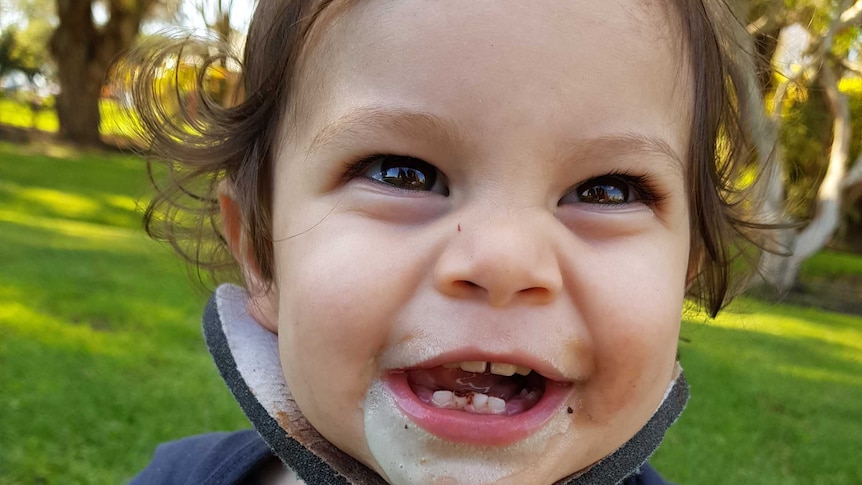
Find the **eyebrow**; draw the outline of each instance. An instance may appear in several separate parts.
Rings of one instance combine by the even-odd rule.
[[[399,108],[394,109],[371,106],[354,109],[327,125],[316,134],[310,145],[309,152],[312,153],[336,145],[350,145],[352,140],[365,140],[370,132],[388,132],[397,134],[406,138],[420,138],[437,144],[450,145],[462,145],[468,143],[463,135],[464,130],[455,123],[429,113]]]
[[[685,173],[683,159],[662,137],[631,132],[615,133],[579,140],[561,152],[556,158],[557,162],[567,164],[593,158],[611,158],[619,156],[648,156],[668,159],[672,163],[670,167],[678,175],[682,177]]]
[[[323,149],[341,145],[350,146],[355,142],[367,139],[369,133],[380,131],[394,133],[404,137],[422,139],[438,144],[449,145],[453,144],[462,146],[469,143],[463,135],[464,131],[457,123],[430,113],[403,108],[389,108],[377,106],[367,106],[353,109],[327,125],[317,133],[310,144],[309,153],[313,153]],[[665,158],[673,162],[671,167],[682,177],[684,170],[684,163],[678,153],[661,137],[631,132],[621,132],[577,140],[564,149],[552,160],[558,163],[568,164],[596,157],[606,158],[618,156],[644,155]]]

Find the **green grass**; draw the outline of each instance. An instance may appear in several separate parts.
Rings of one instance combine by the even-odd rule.
[[[862,317],[827,312],[815,309],[772,304],[749,299],[739,299],[714,322],[695,317],[687,320],[682,330],[681,359],[692,387],[692,398],[679,423],[671,430],[653,462],[670,479],[683,484],[718,483],[751,484],[862,484],[862,467],[858,465],[859,446],[862,441]]]
[[[802,268],[802,277],[805,279],[842,277],[862,282],[862,259],[857,255],[847,253],[831,252],[821,252],[812,257]]]
[[[206,354],[199,329],[200,313],[205,297],[191,289],[184,267],[168,250],[145,239],[135,207],[147,192],[143,163],[134,158],[96,154],[56,153],[60,158],[24,153],[18,148],[0,144],[0,384],[0,484],[37,483],[122,483],[147,464],[156,443],[210,430],[248,427]]]
[[[138,206],[148,192],[142,161],[131,157],[77,152],[56,147],[35,149],[0,144],[0,480],[0,484],[122,483],[147,464],[157,443],[204,431],[247,427],[246,421],[219,378],[200,337],[199,320],[205,296],[192,290],[183,265],[169,250],[147,240],[140,228]],[[686,315],[680,351],[692,389],[692,401],[653,461],[666,477],[682,484],[722,483],[745,484],[862,484],[862,470],[857,459],[862,438],[862,317],[742,298],[712,323],[695,314]],[[802,272],[805,277],[860,282],[862,257],[826,252],[809,261]]]

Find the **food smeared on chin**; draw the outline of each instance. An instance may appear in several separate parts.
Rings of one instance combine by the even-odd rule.
[[[476,361],[449,363],[429,369],[415,369],[406,371],[408,384],[420,401],[435,408],[457,410],[475,414],[511,416],[519,414],[531,409],[542,397],[545,391],[546,379],[527,367],[504,363],[491,363]]]

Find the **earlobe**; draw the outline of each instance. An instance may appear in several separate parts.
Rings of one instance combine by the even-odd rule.
[[[236,199],[232,184],[227,180],[221,180],[218,189],[218,199],[222,225],[222,234],[234,259],[241,268],[246,287],[249,294],[249,300],[247,305],[249,313],[259,324],[274,333],[278,333],[277,319],[278,309],[276,296],[275,283],[267,284],[262,278],[253,248],[248,238],[243,216],[240,206]]]
[[[240,242],[242,230],[242,217],[237,203],[233,195],[233,187],[227,180],[223,180],[219,183],[218,190],[218,200],[222,225],[222,235],[227,243],[230,251],[235,260],[240,264],[243,265],[241,254]]]

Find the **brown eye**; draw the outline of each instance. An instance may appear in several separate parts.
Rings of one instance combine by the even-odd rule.
[[[443,182],[443,178],[437,169],[428,163],[413,157],[390,155],[378,155],[371,160],[364,174],[368,178],[401,190],[414,191],[433,191],[448,196],[448,189]]]
[[[592,179],[580,185],[575,191],[579,202],[591,204],[602,204],[609,205],[622,204],[631,202],[630,186],[628,182],[617,177],[609,176],[604,176]]]

